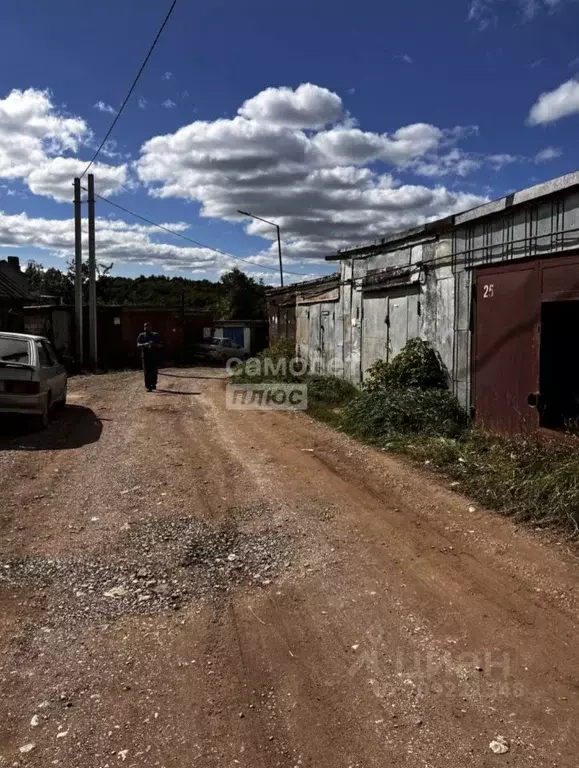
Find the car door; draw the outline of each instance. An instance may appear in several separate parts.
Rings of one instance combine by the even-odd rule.
[[[52,344],[48,341],[44,341],[42,342],[53,370],[51,378],[52,384],[53,397],[60,399],[62,399],[65,393],[66,383],[67,379],[65,366],[60,362]]]
[[[47,353],[41,341],[35,339],[34,344],[36,360],[37,373],[40,386],[40,392],[44,394],[51,390],[52,366]]]
[[[35,340],[35,345],[41,393],[45,393],[50,392],[52,403],[58,401],[62,396],[61,385],[58,374],[57,367],[55,364],[56,360],[52,357],[46,343],[41,340]]]
[[[227,360],[235,355],[234,343],[228,338],[223,338],[221,343],[223,351],[223,359]]]

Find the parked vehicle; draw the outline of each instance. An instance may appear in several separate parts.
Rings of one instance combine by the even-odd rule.
[[[31,416],[37,419],[39,426],[47,427],[53,408],[65,406],[67,393],[67,376],[65,367],[59,359],[51,343],[44,337],[23,334],[0,332],[0,417],[4,414],[18,414]]]
[[[247,359],[248,355],[244,348],[240,345],[227,338],[215,337],[208,337],[194,347],[194,353],[196,357],[213,362],[220,362],[224,363],[231,358]]]

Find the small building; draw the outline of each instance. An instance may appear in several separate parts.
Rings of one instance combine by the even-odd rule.
[[[324,279],[328,290],[317,293],[320,281],[268,291],[271,336],[285,326],[279,315],[295,307],[297,349],[315,370],[340,375],[359,385],[376,359],[391,360],[413,336],[427,339],[438,352],[448,374],[450,385],[458,398],[484,426],[502,433],[533,432],[539,428],[560,429],[579,423],[579,359],[575,352],[579,313],[579,173],[572,173],[458,214],[383,238],[376,242],[327,256],[339,265],[339,274]]]
[[[27,280],[25,275],[21,272],[19,258],[11,256],[4,260],[0,261],[0,330],[18,332],[23,331],[23,315],[22,311],[25,304],[31,301]]]
[[[227,338],[243,347],[244,351],[251,355],[256,355],[268,346],[268,322],[265,320],[217,320],[203,328],[203,337]]]
[[[321,313],[320,317],[325,318],[334,308],[334,304],[339,298],[339,275],[337,274],[276,289],[270,289],[267,293],[268,314],[270,342],[282,339],[289,339],[297,342],[301,354],[308,356],[310,346],[313,353],[316,348],[331,345],[331,339],[324,339],[324,328],[329,331],[330,325],[322,322],[316,323],[314,318],[309,322],[311,311]],[[310,328],[319,338],[309,339]],[[328,304],[328,307],[321,308],[321,304]]]

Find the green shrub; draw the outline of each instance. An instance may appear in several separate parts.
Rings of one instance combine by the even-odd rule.
[[[439,357],[428,342],[416,338],[410,340],[399,354],[395,356],[391,362],[380,360],[370,367],[367,377],[363,385],[363,389],[370,392],[385,389],[396,388],[447,389],[447,377]]]
[[[278,361],[284,359],[288,361],[296,357],[296,348],[295,341],[287,339],[280,339],[257,355],[261,359],[269,358],[275,361]]]
[[[342,405],[350,401],[358,394],[358,390],[354,385],[347,381],[338,377],[318,375],[309,375],[306,380],[308,388],[308,401],[323,403],[336,406]]]
[[[301,378],[301,375],[294,375],[289,364],[296,359],[295,343],[287,339],[280,339],[257,355],[237,367],[232,377],[234,382],[261,381],[281,381],[290,382]]]
[[[418,388],[398,389],[391,388],[363,392],[345,407],[343,417],[343,428],[351,434],[375,441],[398,435],[416,435],[454,437],[460,435],[467,425],[468,421],[466,414],[454,396],[446,390],[436,389],[423,390]]]

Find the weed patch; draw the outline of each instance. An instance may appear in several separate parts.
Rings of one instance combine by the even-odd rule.
[[[363,392],[346,406],[343,415],[343,428],[347,433],[366,439],[380,440],[403,434],[450,437],[458,437],[467,426],[467,417],[454,396],[447,391],[438,389],[424,390],[413,388],[402,390],[390,388]]]
[[[573,536],[579,531],[579,440],[570,437],[568,444],[549,445],[534,439],[501,437],[475,429],[466,431],[458,440],[427,437],[403,437],[390,442],[389,449],[406,455],[420,463],[428,461],[430,466],[458,483],[457,489],[482,505],[535,526],[566,528]]]

